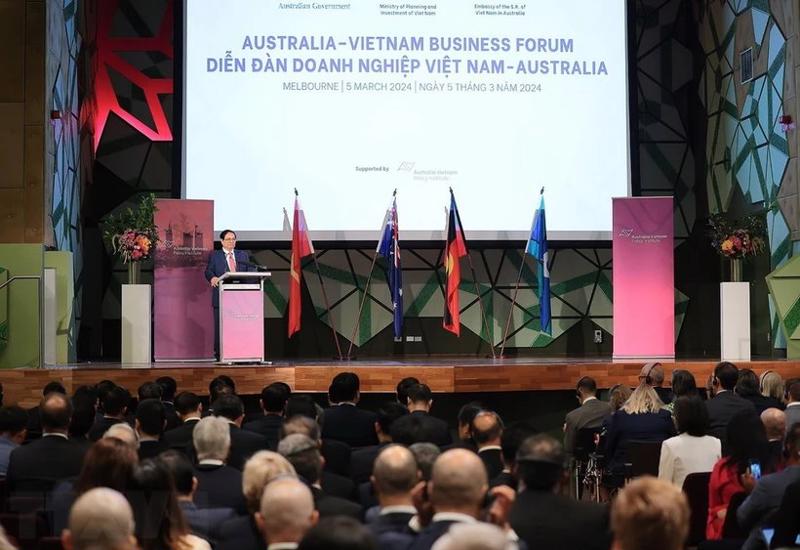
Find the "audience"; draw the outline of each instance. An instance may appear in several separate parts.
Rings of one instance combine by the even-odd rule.
[[[564,449],[568,456],[573,456],[578,431],[584,428],[600,428],[605,418],[612,412],[609,404],[597,399],[597,385],[593,378],[584,375],[578,382],[576,388],[576,395],[580,406],[566,415],[564,426]]]
[[[516,490],[518,485],[516,477],[514,473],[516,466],[516,457],[519,449],[523,442],[529,437],[537,434],[538,431],[530,422],[522,420],[511,424],[505,428],[501,437],[501,445],[503,469],[497,476],[490,480],[490,486],[493,487],[501,485],[505,485]]]
[[[688,396],[694,396],[699,395],[694,375],[689,371],[681,369],[676,369],[672,371],[672,377],[671,381],[673,400],[664,406],[673,414],[675,402],[679,397]]]
[[[472,439],[472,422],[476,415],[484,409],[483,405],[476,401],[472,401],[462,406],[459,411],[457,419],[458,423],[458,436],[459,440],[455,446],[477,450]]]
[[[68,529],[63,530],[61,538],[64,550],[139,550],[134,531],[134,516],[128,501],[119,492],[106,488],[95,488],[82,495],[73,505],[69,515]]]
[[[215,416],[223,418],[228,421],[230,433],[230,451],[227,462],[231,467],[241,470],[248,458],[260,450],[265,450],[267,446],[267,441],[265,437],[257,433],[240,429],[244,418],[244,407],[240,398],[233,394],[222,395],[213,402],[212,407]]]
[[[782,406],[778,408],[783,408],[784,404],[784,382],[782,377],[777,372],[770,370],[765,370],[759,378],[759,386],[761,394],[774,399]]]
[[[774,464],[781,466],[784,458],[784,438],[787,432],[786,421],[786,416],[784,412],[777,408],[768,408],[761,413],[760,417],[765,429],[771,456]]]
[[[176,428],[181,424],[181,419],[178,414],[174,402],[177,390],[177,383],[174,378],[167,376],[163,376],[156,379],[156,383],[160,386],[162,391],[161,400],[164,406],[167,423],[165,430],[166,431]]]
[[[627,385],[618,384],[611,387],[609,391],[609,404],[612,414],[620,409],[624,403],[628,400],[632,393],[631,389]]]
[[[452,439],[446,422],[431,415],[430,410],[433,403],[433,395],[429,387],[424,384],[415,384],[405,389],[407,396],[407,407],[410,414],[398,419],[393,425],[394,432],[391,437],[395,440],[395,433],[414,433],[413,440],[405,443],[410,444],[418,442],[430,442],[442,447],[452,444]]]
[[[397,403],[404,407],[407,407],[408,401],[408,389],[413,386],[420,383],[420,380],[415,377],[406,377],[399,381],[396,387],[396,397]]]
[[[26,442],[40,438],[42,435],[42,428],[40,418],[40,414],[39,405],[38,405],[28,410],[28,421],[26,431]],[[66,396],[66,390],[63,384],[57,381],[51,381],[46,384],[42,391],[42,397],[46,397],[49,393],[58,393]]]
[[[358,484],[368,481],[372,473],[374,461],[382,449],[393,442],[391,430],[395,422],[402,417],[408,414],[407,408],[395,402],[386,402],[377,411],[377,419],[375,425],[375,430],[378,441],[377,445],[357,449],[352,452],[350,459],[350,477]],[[325,453],[323,448],[323,457]]]
[[[549,435],[541,434],[530,437],[523,442],[516,456],[520,490],[512,507],[509,521],[514,530],[531,550],[552,550],[578,549],[585,550],[605,550],[609,548],[608,525],[608,508],[604,505],[577,501],[562,494],[560,490],[568,475],[565,468],[566,457],[561,444]]]
[[[441,451],[436,445],[429,443],[416,443],[408,447],[414,456],[419,471],[422,479],[426,482],[430,480],[434,464],[436,460],[440,455]]]
[[[473,418],[472,439],[476,445],[478,454],[485,466],[489,480],[493,479],[500,474],[503,470],[501,439],[503,431],[503,425],[502,420],[498,414],[492,411],[481,411]]]
[[[265,488],[257,516],[257,522],[268,550],[291,550],[297,548],[300,542],[308,531],[317,523],[320,514],[315,510],[312,494],[306,485],[296,479],[290,478],[283,478],[270,482]]]
[[[114,424],[119,423],[126,422],[126,417],[131,396],[127,389],[115,385],[103,393],[102,402],[102,416],[96,418],[94,423],[88,434],[89,441],[96,441],[101,438],[106,431]]]
[[[735,388],[736,394],[752,403],[757,413],[760,414],[765,410],[769,408],[780,408],[782,404],[780,400],[762,395],[758,377],[751,369],[739,369],[738,378]]]
[[[399,445],[390,445],[382,450],[376,460],[371,480],[380,506],[380,513],[368,526],[378,542],[381,548],[407,548],[414,538],[408,527],[409,522],[416,514],[412,493],[421,479],[414,456],[407,448]]]
[[[785,410],[787,431],[793,424],[800,422],[800,378],[796,378],[786,381],[786,406]]]
[[[73,413],[69,429],[69,437],[83,446],[87,451],[91,443],[88,438],[88,434],[94,423],[96,417],[97,395],[96,389],[92,387],[83,385],[77,388],[72,397]]]
[[[148,398],[143,400],[138,404],[135,415],[135,430],[137,434],[139,442],[139,448],[138,452],[140,460],[157,457],[162,452],[168,449],[166,444],[160,440],[166,426],[166,416],[165,409],[160,399],[152,398]]]
[[[682,550],[689,531],[689,507],[686,497],[679,488],[662,480],[646,476],[633,481],[620,491],[612,506],[611,517],[611,526],[613,533],[613,550],[638,550],[643,549]]]
[[[111,426],[103,435],[101,439],[112,438],[118,439],[124,443],[133,451],[138,454],[139,442],[137,434],[129,424],[125,423],[118,423]]]
[[[662,403],[666,404],[672,401],[673,397],[672,393],[669,389],[663,387],[665,376],[664,367],[658,362],[651,362],[645,364],[641,369],[639,377],[640,382],[652,387]]]
[[[193,432],[193,443],[197,458],[195,473],[198,481],[198,485],[194,501],[199,508],[231,508],[243,513],[245,509],[245,501],[241,490],[242,484],[242,475],[240,471],[225,464],[230,450],[230,432],[227,420],[217,417],[207,417],[200,420],[196,425]]]
[[[344,442],[353,447],[363,447],[378,444],[374,426],[376,419],[376,414],[356,407],[360,397],[360,381],[356,374],[349,372],[336,374],[331,383],[328,394],[330,407],[325,409],[322,433],[323,439],[332,439]]]
[[[283,383],[278,382],[266,386],[262,389],[259,403],[263,412],[262,416],[243,425],[243,429],[257,433],[265,438],[267,446],[270,450],[276,450],[280,435],[280,430],[284,420],[284,415],[287,402],[289,398],[289,393]]]
[[[709,415],[710,428],[709,434],[721,440],[724,449],[726,442],[726,427],[736,414],[745,411],[755,412],[755,408],[751,402],[735,394],[734,390],[738,380],[738,368],[730,362],[721,362],[715,368],[711,380],[711,392],[713,397],[706,402]]]
[[[298,550],[379,550],[377,544],[369,531],[356,520],[348,517],[339,516],[321,519],[317,525],[311,528],[298,546]]]
[[[721,443],[717,438],[707,435],[709,424],[707,410],[702,400],[696,396],[683,396],[676,399],[673,414],[679,435],[668,439],[662,443],[658,474],[658,478],[672,483],[681,488],[686,477],[690,474],[698,472],[710,472],[721,456]]]
[[[175,399],[175,410],[180,420],[180,425],[164,433],[163,441],[169,448],[178,450],[191,455],[192,443],[192,433],[194,428],[197,423],[203,416],[203,407],[199,396],[191,392],[181,392]]]
[[[5,476],[7,472],[11,452],[25,441],[27,432],[26,428],[28,419],[28,414],[23,408],[11,405],[0,408],[0,476]]]

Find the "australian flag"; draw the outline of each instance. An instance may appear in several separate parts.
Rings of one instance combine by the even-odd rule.
[[[540,309],[540,331],[551,336],[550,285],[550,277],[548,269],[548,255],[544,199],[542,189],[539,207],[536,211],[530,237],[526,247],[526,253],[534,257],[537,262],[537,292]]]
[[[390,210],[387,214],[382,236],[377,248],[377,253],[386,258],[388,263],[388,283],[391,296],[394,319],[393,326],[394,337],[399,339],[402,335],[403,317],[403,300],[402,277],[399,242],[398,219],[396,203],[395,199]]]

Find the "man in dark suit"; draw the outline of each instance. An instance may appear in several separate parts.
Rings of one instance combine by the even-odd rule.
[[[167,422],[165,431],[173,429],[177,427],[182,423],[175,408],[174,402],[177,390],[177,383],[174,378],[167,376],[157,377],[156,383],[161,387],[162,391],[161,401],[164,404]]]
[[[182,392],[175,398],[175,409],[179,416],[182,423],[177,427],[164,433],[163,440],[169,448],[178,450],[184,453],[188,456],[192,456],[192,432],[196,424],[202,417],[203,408],[199,397],[195,394],[191,392]]]
[[[323,491],[320,482],[323,465],[323,461],[320,452],[318,442],[302,434],[296,433],[287,436],[281,440],[278,446],[278,452],[290,462],[298,475],[308,484],[312,492],[316,508],[319,512],[320,518],[334,515],[344,515],[360,520],[363,515],[361,506],[346,499],[331,495]]]
[[[88,434],[88,439],[93,442],[101,438],[106,431],[113,425],[117,423],[126,422],[126,417],[131,397],[127,389],[115,385],[106,392],[102,400],[102,406],[103,412],[102,416],[96,419]]]
[[[314,507],[313,496],[307,486],[299,480],[290,478],[271,481],[265,489],[260,505],[260,510],[256,517],[256,521],[263,536],[264,544],[268,544],[270,549],[285,549],[296,548],[308,530],[316,524],[319,516]],[[245,550],[240,546],[234,550]]]
[[[265,437],[254,432],[242,430],[241,425],[244,415],[244,409],[242,401],[238,396],[232,394],[219,397],[213,404],[214,415],[225,419],[229,422],[231,446],[228,464],[232,467],[242,470],[247,459],[258,451],[267,449],[267,441]]]
[[[509,519],[510,524],[520,538],[531,548],[546,550],[562,550],[568,548],[579,548],[583,550],[607,550],[610,545],[608,508],[602,505],[577,501],[559,493],[560,484],[565,478],[565,457],[561,443],[546,434],[539,434],[525,440],[517,453],[517,468],[521,491],[514,502]]]
[[[26,442],[40,438],[42,434],[42,428],[39,413],[39,407],[38,405],[28,410],[26,432]],[[66,390],[61,382],[55,381],[51,381],[45,385],[42,391],[42,395],[43,397],[51,393],[60,393],[66,395]]]
[[[408,397],[407,405],[410,415],[406,417],[398,419],[393,426],[400,432],[411,430],[410,426],[415,423],[420,425],[413,430],[416,434],[414,441],[408,442],[402,441],[406,444],[412,444],[418,442],[430,442],[442,447],[452,444],[452,439],[446,422],[430,415],[430,410],[433,403],[433,396],[429,387],[424,384],[415,384],[406,390]]]
[[[167,450],[168,446],[160,440],[166,423],[165,411],[162,403],[160,399],[152,398],[142,400],[137,406],[135,418],[135,429],[139,439],[139,447],[138,452],[140,461],[149,458],[155,458],[162,452]]]
[[[257,433],[265,438],[269,449],[274,451],[277,447],[278,442],[280,438],[280,429],[283,424],[286,405],[289,396],[283,383],[273,383],[263,388],[261,393],[260,404],[263,412],[263,416],[249,422],[243,423],[243,429]]]
[[[413,541],[413,535],[408,526],[410,520],[417,512],[413,504],[412,492],[420,481],[419,474],[414,456],[408,449],[399,445],[390,445],[382,450],[376,459],[372,477],[372,482],[380,507],[379,514],[368,526],[382,548],[394,545],[399,540],[405,539],[407,546]]]
[[[504,427],[502,420],[496,412],[492,411],[482,411],[473,418],[472,438],[478,448],[478,454],[486,467],[488,478],[493,479],[503,471],[502,451],[501,440]]]
[[[246,513],[246,506],[242,488],[242,472],[225,464],[230,448],[230,432],[227,421],[223,418],[211,416],[204,418],[198,422],[193,431],[193,445],[196,450],[198,462],[194,472],[199,484],[193,499],[198,508],[231,508],[242,514]]]
[[[724,454],[726,439],[726,428],[731,418],[740,412],[747,411],[755,412],[755,407],[751,402],[736,395],[733,391],[738,379],[738,368],[730,362],[721,362],[715,367],[711,382],[711,389],[714,397],[706,402],[709,418],[709,434],[721,440]]]
[[[325,410],[322,435],[323,439],[335,439],[346,443],[352,447],[363,447],[378,444],[374,428],[374,424],[377,418],[375,414],[358,408],[357,404],[360,397],[360,381],[356,374],[349,372],[336,374],[329,387],[329,399],[331,406]]]
[[[378,409],[375,429],[379,444],[354,450],[351,455],[350,462],[350,476],[357,485],[369,481],[375,460],[381,450],[392,442],[391,429],[395,421],[408,414],[407,408],[396,402],[387,402]]]
[[[539,432],[532,423],[526,420],[522,420],[514,422],[504,428],[501,438],[501,445],[503,469],[499,474],[490,480],[490,487],[495,487],[501,485],[505,485],[512,488],[516,491],[518,486],[517,478],[514,473],[516,469],[516,456],[519,449],[522,444],[527,438],[537,434]]]
[[[612,413],[609,403],[597,400],[597,385],[593,378],[585,376],[578,381],[576,389],[576,396],[581,405],[566,415],[564,427],[564,450],[570,458],[574,452],[578,431],[584,428],[598,428],[602,426],[603,420]]]
[[[80,472],[86,448],[68,439],[68,431],[71,419],[72,407],[68,396],[58,393],[50,393],[41,400],[39,410],[43,434],[41,438],[11,451],[6,479],[11,493],[29,491],[49,491],[57,481],[77,476]]]
[[[239,272],[254,271],[255,267],[250,261],[249,255],[245,251],[236,250],[236,234],[232,230],[226,229],[220,233],[221,250],[216,250],[211,253],[205,272],[205,277],[213,287],[212,296],[212,305],[214,318],[215,336],[215,354],[219,359],[219,278],[227,272]]]

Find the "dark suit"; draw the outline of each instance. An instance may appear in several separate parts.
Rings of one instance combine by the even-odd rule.
[[[487,479],[491,480],[501,473],[503,470],[502,453],[501,449],[485,449],[483,450],[479,450],[478,454],[483,462],[487,472]]]
[[[243,424],[242,428],[247,431],[251,431],[260,435],[265,438],[269,449],[275,451],[280,439],[280,430],[284,422],[284,417],[276,414],[265,414],[265,415]]]
[[[779,510],[774,519],[775,531],[770,548],[781,548],[793,546],[800,532],[800,482],[795,482],[786,489]]]
[[[348,516],[360,521],[363,519],[363,509],[357,504],[348,500],[327,494],[318,487],[310,486],[314,500],[315,506],[319,513],[320,517],[326,517],[340,515]]]
[[[333,439],[322,439],[321,453],[325,460],[325,470],[344,476],[350,476],[351,449],[349,445],[341,441]]]
[[[410,550],[429,550],[439,538],[445,534],[455,522],[447,520],[449,521],[435,521],[431,523],[419,533],[412,545],[410,546]]]
[[[246,431],[231,423],[230,426],[230,435],[231,443],[229,457],[227,463],[232,467],[243,470],[245,463],[250,456],[261,450],[267,450],[267,440],[259,434],[250,431]]]
[[[334,496],[351,500],[355,499],[355,485],[351,479],[328,471],[323,471],[321,475],[320,484],[325,493]]]
[[[352,452],[350,462],[350,476],[356,484],[358,484],[369,481],[372,474],[374,462],[377,457],[383,449],[389,444],[383,443],[378,445],[358,449]]]
[[[769,514],[779,509],[781,501],[788,486],[796,482],[800,482],[800,464],[772,474],[766,475],[757,482],[754,489],[737,510],[737,518],[739,526],[745,530],[749,530],[761,523]]]
[[[229,271],[229,267],[224,250],[215,250],[210,254],[204,277],[210,282],[213,277],[220,277]],[[219,357],[219,291],[218,287],[213,287],[212,294],[212,301],[215,335],[214,343],[215,345],[215,352]],[[237,272],[255,271],[255,267],[250,264],[250,255],[243,251],[234,249],[234,256]]]
[[[781,402],[773,397],[765,396],[758,394],[751,395],[739,396],[744,399],[751,402],[759,415],[765,410],[769,408],[777,408],[781,410],[785,408]]]
[[[609,403],[601,401],[595,398],[587,400],[579,407],[573,410],[566,415],[564,433],[564,448],[565,452],[571,455],[573,454],[577,436],[580,429],[587,428],[597,428],[601,427],[604,419],[612,413]]]
[[[352,447],[364,447],[378,444],[374,426],[378,416],[373,413],[348,404],[342,404],[327,408],[324,412],[324,420],[322,434],[323,439],[334,439],[346,443]]]
[[[216,550],[266,550],[266,545],[252,515],[237,517],[226,521],[220,528],[219,544],[216,546]]]
[[[57,481],[79,476],[81,470],[85,452],[85,448],[77,443],[57,435],[48,435],[23,446],[15,448],[10,454],[8,470],[6,477],[10,492],[17,492],[30,490],[35,491],[42,490],[49,491]]]
[[[550,492],[525,490],[518,495],[511,511],[509,520],[512,527],[529,548],[539,550],[561,550],[570,549],[593,550],[606,550],[610,547],[611,539],[609,531],[609,511],[607,506],[591,503],[582,502]]]
[[[171,430],[165,432],[161,440],[171,449],[179,450],[188,454],[193,447],[193,440],[192,438],[193,430],[200,418],[190,418],[179,426]]]
[[[518,487],[518,483],[515,477],[510,473],[505,471],[501,471],[497,476],[490,480],[489,484],[490,488],[493,488],[501,485],[505,485],[512,488],[516,491]]]
[[[162,441],[148,441],[141,441],[139,447],[138,452],[139,460],[142,461],[151,458],[155,458],[162,452],[169,450],[169,447]]]
[[[609,471],[619,473],[624,471],[624,464],[629,462],[628,449],[629,442],[636,441],[662,442],[666,439],[675,435],[675,426],[669,411],[662,409],[655,413],[630,414],[621,409],[613,413],[606,439],[606,456],[608,457]]]
[[[197,508],[193,502],[187,501],[178,501],[188,525],[191,529],[192,533],[205,539],[215,546],[220,539],[222,524],[228,520],[235,518],[236,514],[234,510],[229,508]]]
[[[414,540],[415,536],[408,526],[408,523],[415,514],[410,512],[395,512],[386,514],[379,515],[371,522],[367,523],[368,528],[378,542],[378,547],[382,549],[392,550],[409,548]]]
[[[723,391],[711,399],[705,402],[709,416],[709,434],[720,439],[723,445],[723,455],[726,439],[726,428],[732,417],[741,412],[748,411],[755,413],[755,408],[751,402],[742,398],[731,391]]]
[[[423,427],[423,431],[430,442],[440,447],[443,447],[452,444],[452,439],[448,425],[444,420],[435,417],[424,411],[412,411],[409,416],[421,418]],[[397,420],[401,420],[405,417],[403,417]]]
[[[166,421],[165,431],[171,430],[181,425],[181,421],[180,417],[176,411],[173,403],[169,402],[162,402],[165,409]]]
[[[88,439],[93,442],[99,440],[110,427],[116,424],[126,422],[122,420],[105,416],[101,416],[103,417],[97,418],[87,434]]]
[[[195,505],[199,508],[231,508],[240,513],[245,513],[246,505],[242,490],[242,473],[237,469],[224,465],[220,466],[199,464],[195,468],[195,476],[198,480],[198,486],[194,498]]]

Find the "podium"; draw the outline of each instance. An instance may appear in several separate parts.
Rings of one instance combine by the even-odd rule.
[[[220,362],[230,364],[264,362],[264,281],[272,274],[267,272],[227,272],[219,278],[219,302]]]

